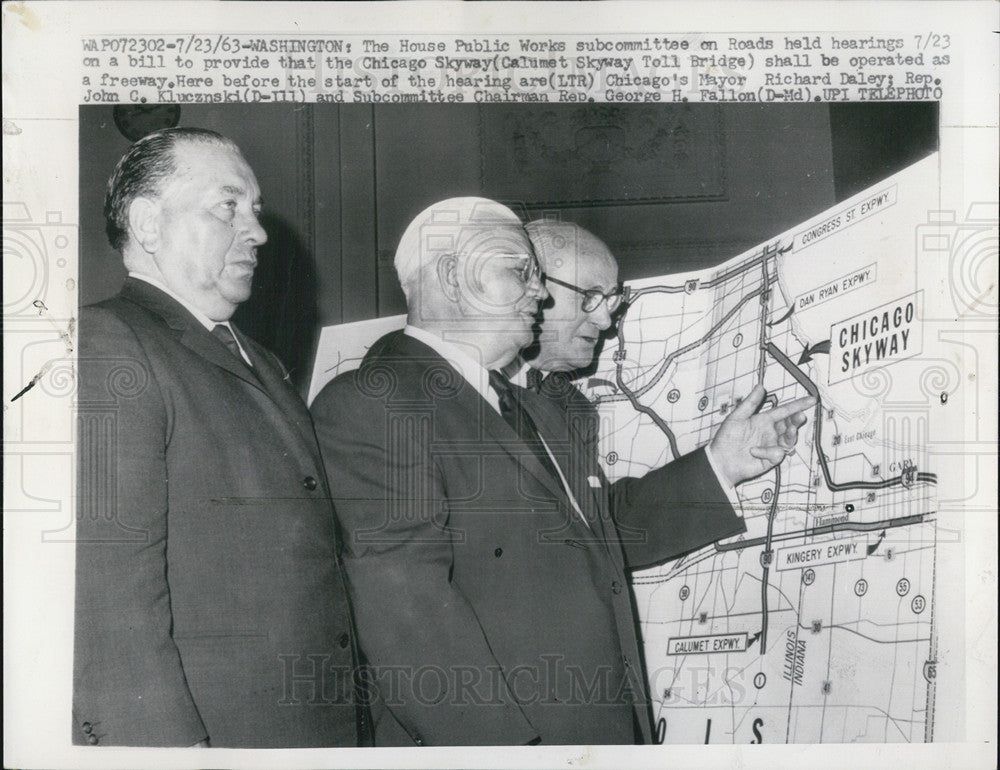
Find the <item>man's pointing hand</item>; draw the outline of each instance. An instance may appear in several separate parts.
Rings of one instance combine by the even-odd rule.
[[[811,396],[803,397],[757,414],[766,394],[764,387],[758,383],[748,395],[725,419],[710,443],[712,455],[724,480],[733,485],[762,474],[780,463],[786,455],[793,453],[797,440],[799,428],[807,422],[805,411],[815,406],[817,399]]]

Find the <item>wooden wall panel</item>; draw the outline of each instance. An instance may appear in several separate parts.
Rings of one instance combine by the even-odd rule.
[[[316,273],[316,293],[319,312],[319,324],[323,326],[341,322],[343,318],[343,286],[341,266],[342,244],[342,215],[343,193],[341,186],[341,162],[340,111],[336,109],[315,109],[313,138],[315,142],[313,183],[314,189],[314,249]]]
[[[876,122],[865,114],[834,122],[834,138],[828,105],[670,105],[629,109],[604,105],[547,105],[539,111],[515,105],[235,105],[183,105],[181,123],[216,129],[239,143],[258,178],[265,198],[264,224],[270,240],[261,250],[253,298],[238,311],[237,323],[285,358],[298,382],[306,381],[318,326],[400,313],[406,310],[391,262],[399,239],[410,220],[427,205],[450,196],[479,195],[504,201],[526,219],[548,216],[577,222],[605,240],[618,258],[623,279],[699,269],[721,262],[827,208],[835,202],[834,153],[854,184],[868,172],[887,174],[916,159],[924,149],[887,151],[906,139],[896,112],[933,126],[937,113],[906,105],[882,107]],[[85,304],[114,294],[125,276],[119,258],[106,243],[102,212],[105,180],[129,144],[116,130],[110,105],[80,110],[80,295]]]
[[[378,287],[376,225],[378,214],[377,210],[372,107],[367,105],[349,105],[340,108],[341,227],[342,321],[347,322],[379,316],[377,297]]]
[[[827,105],[759,106],[698,104],[609,110],[606,105],[548,105],[540,108],[503,105],[430,105],[375,108],[379,257],[383,267],[390,261],[400,234],[414,214],[434,201],[457,195],[481,195],[502,201],[526,218],[555,217],[581,224],[605,240],[617,256],[624,280],[714,265],[834,204],[834,193]],[[389,271],[383,269],[379,295],[379,315],[403,312],[403,298]],[[567,148],[581,132],[594,144],[586,161],[575,160]],[[542,137],[524,138],[532,116],[548,126]],[[595,183],[608,181],[607,192]]]
[[[706,107],[682,104],[625,106],[604,104],[591,104],[583,106],[547,105],[491,105],[478,108],[482,188],[501,198],[522,201],[528,207],[613,206],[726,200],[725,138],[720,107],[713,105]]]

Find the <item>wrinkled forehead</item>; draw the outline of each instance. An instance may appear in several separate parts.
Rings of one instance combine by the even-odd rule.
[[[539,256],[546,274],[587,288],[597,287],[609,289],[618,283],[618,268],[617,263],[610,251],[602,242],[581,240],[567,243],[560,248],[547,248],[538,244]]]
[[[181,187],[195,187],[206,190],[219,190],[256,199],[260,197],[260,190],[255,174],[236,146],[220,142],[199,142],[181,141],[174,148],[175,172],[170,181]]]
[[[580,279],[592,286],[598,286],[609,289],[618,283],[618,266],[609,249],[601,243],[594,248],[584,248],[579,254],[577,261],[577,274]]]

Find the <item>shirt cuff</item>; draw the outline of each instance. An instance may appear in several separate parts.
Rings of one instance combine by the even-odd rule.
[[[726,496],[737,515],[741,515],[741,508],[739,499],[734,485],[729,484],[724,478],[717,464],[709,444],[705,446],[705,453],[708,460],[709,464]]]

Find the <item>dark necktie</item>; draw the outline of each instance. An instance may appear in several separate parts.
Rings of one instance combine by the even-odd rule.
[[[526,376],[526,389],[530,390],[536,393],[540,393],[544,376],[542,371],[532,367],[528,369]]]
[[[526,389],[530,390],[558,403],[563,403],[572,395],[578,393],[573,385],[569,375],[563,371],[544,372],[530,367],[526,374]]]
[[[240,348],[232,332],[229,327],[223,324],[218,324],[212,328],[212,333],[243,365],[251,366],[244,357]]]
[[[550,475],[561,484],[560,477],[548,453],[542,444],[539,433],[532,418],[522,406],[510,382],[502,374],[492,369],[489,373],[489,384],[497,394],[501,415],[508,424],[528,446]]]

